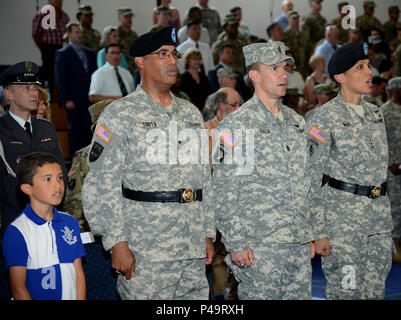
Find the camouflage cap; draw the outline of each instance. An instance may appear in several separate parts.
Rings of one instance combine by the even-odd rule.
[[[118,14],[119,16],[124,15],[134,15],[131,9],[126,7],[122,7],[118,9]]]
[[[224,19],[224,24],[235,24],[239,23],[238,19],[236,15],[237,14],[231,13],[229,14],[227,14]]]
[[[232,78],[236,78],[237,76],[234,69],[230,67],[226,67],[228,68],[220,68],[217,72],[217,77],[219,78],[223,77]]]
[[[314,92],[318,94],[335,94],[336,92],[332,86],[326,83],[321,83],[314,86]]]
[[[288,14],[288,18],[299,18],[299,13],[296,11],[292,11]]]
[[[166,13],[168,13],[170,10],[170,8],[165,6],[161,6],[157,7],[157,14]]]
[[[243,51],[245,59],[246,68],[258,62],[263,64],[270,65],[274,65],[286,60],[290,64],[294,64],[295,61],[292,57],[285,55],[285,46],[283,42],[269,40],[267,43],[257,43],[248,45],[243,47]]]
[[[97,121],[99,117],[107,105],[108,105],[115,100],[112,99],[107,99],[98,102],[92,105],[88,108],[89,113],[90,113],[92,124],[95,124]]]
[[[396,89],[401,89],[401,77],[394,77],[389,80],[388,85],[389,90]]]
[[[389,13],[399,13],[400,11],[399,7],[397,6],[390,6],[388,10]]]
[[[297,88],[287,88],[286,93],[287,96],[300,96],[301,94],[299,93]]]
[[[364,1],[363,3],[363,7],[373,8],[377,6],[376,5],[374,1]]]
[[[93,14],[92,9],[93,8],[89,5],[80,5],[78,9],[78,13],[81,13],[86,15],[87,14]]]
[[[349,5],[349,3],[347,2],[339,2],[338,5],[338,10],[341,10],[343,6]]]

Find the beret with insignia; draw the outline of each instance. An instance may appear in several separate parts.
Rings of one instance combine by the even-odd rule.
[[[142,35],[135,40],[132,44],[130,48],[130,55],[133,57],[141,57],[149,54],[155,51],[164,45],[171,45],[176,46],[177,42],[176,30],[173,27],[169,26],[155,32],[149,32]]]
[[[363,60],[368,59],[368,47],[367,43],[349,43],[336,50],[329,60],[328,67],[328,73],[331,75],[341,74],[341,73],[345,72],[354,66],[359,60]]]

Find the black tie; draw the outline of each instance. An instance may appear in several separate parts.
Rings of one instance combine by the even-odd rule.
[[[28,133],[31,138],[32,138],[32,134],[30,124],[28,121],[26,121],[24,127],[25,127],[25,131]]]
[[[117,67],[115,67],[116,74],[118,81],[121,91],[123,97],[127,95],[127,90],[123,81]]]

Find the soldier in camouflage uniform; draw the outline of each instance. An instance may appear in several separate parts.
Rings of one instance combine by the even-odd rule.
[[[308,243],[313,239],[309,219],[305,214],[307,193],[309,183],[306,172],[307,166],[306,135],[304,129],[304,120],[297,113],[281,103],[279,99],[285,95],[287,78],[286,67],[289,63],[294,63],[293,58],[285,55],[285,45],[281,42],[270,42],[247,45],[243,49],[249,76],[255,86],[255,95],[238,109],[223,119],[219,126],[222,153],[217,151],[214,155],[214,178],[216,227],[222,233],[222,240],[230,254],[226,256],[225,261],[230,267],[239,283],[238,288],[239,299],[311,299],[311,253],[314,254],[313,246]],[[243,160],[239,160],[241,153]]]
[[[171,16],[170,9],[169,7],[162,6],[158,6],[156,10],[157,16],[157,24],[153,25],[149,30],[148,32],[153,32],[158,31],[168,26],[169,26],[169,20]]]
[[[82,45],[83,45],[94,50],[97,55],[98,50],[99,52],[100,46],[101,34],[96,30],[92,28],[93,16],[92,7],[89,5],[81,5],[78,10],[77,17],[81,24],[82,28]]]
[[[77,219],[79,223],[81,233],[90,231],[89,227],[83,212],[82,203],[82,188],[83,182],[89,170],[87,160],[90,148],[90,144],[76,152],[72,160],[71,168],[68,174],[68,186],[66,189],[66,194],[63,206],[63,210],[69,213]],[[88,108],[91,118],[93,124],[92,129],[96,126],[96,122],[104,108],[115,100],[109,99],[108,100],[104,100],[94,104]]]
[[[131,46],[134,41],[138,36],[136,32],[131,29],[132,23],[132,19],[134,15],[130,8],[123,7],[118,9],[119,26],[118,27],[119,39],[119,43],[121,46],[122,51],[127,60],[128,64],[129,71],[133,74],[136,69],[133,58],[129,54],[129,50]]]
[[[223,27],[224,31],[219,34],[216,41],[212,44],[212,50],[214,54],[214,59],[215,65],[218,61],[217,50],[220,46],[224,44],[228,44],[232,47],[233,51],[233,61],[231,67],[239,71],[243,76],[245,73],[244,56],[242,50],[243,46],[247,45],[247,40],[243,35],[238,32],[238,20],[235,14],[230,13],[226,15],[224,19],[224,23]]]
[[[394,71],[393,76],[394,76],[396,77],[401,76],[401,44],[399,44],[396,49],[393,56],[394,67]]]
[[[388,193],[391,205],[393,228],[392,235],[397,252],[393,256],[393,260],[401,263],[401,170],[400,166],[401,162],[401,129],[400,125],[401,121],[401,77],[395,77],[389,81],[388,85],[391,95],[391,100],[385,103],[381,106],[386,126],[387,137],[389,153],[389,167],[387,180],[388,184]]]
[[[370,31],[372,28],[376,28],[380,30],[382,30],[382,26],[380,21],[373,15],[374,13],[374,9],[376,5],[374,1],[364,1],[363,3],[364,15],[358,16],[356,19],[356,26],[360,31],[362,35],[364,41],[367,41],[369,36],[370,36]]]
[[[307,53],[307,60],[311,54],[314,50],[317,43],[325,37],[325,26],[327,21],[320,13],[322,6],[323,0],[308,0],[310,6],[312,11],[308,15],[303,18],[303,24],[301,29],[306,39],[308,44]]]
[[[389,46],[391,51],[392,50],[394,52],[398,46],[400,43],[401,45],[401,23],[397,23],[396,26],[396,38],[390,41]]]
[[[289,49],[293,52],[297,71],[298,71],[305,77],[308,75],[307,56],[306,57],[307,51],[308,43],[303,33],[299,29],[299,15],[297,11],[293,11],[288,14],[288,18],[289,26],[284,32],[284,36],[283,41]]]
[[[342,45],[343,44],[344,44],[349,41],[348,40],[349,33],[348,29],[344,29],[342,26],[342,21],[344,17],[348,14],[347,12],[343,13],[342,14],[342,9],[345,5],[346,6],[350,4],[347,2],[342,2],[338,3],[338,9],[340,16],[332,20],[331,25],[336,25],[339,31],[339,39],[338,43]]]
[[[217,10],[208,6],[208,0],[198,0],[198,7],[201,9],[202,13],[202,26],[206,28],[209,32],[210,39],[210,43],[213,44],[217,39],[217,38],[221,31],[221,25],[220,16]]]
[[[390,20],[383,24],[382,28],[384,32],[384,40],[386,43],[390,43],[393,39],[397,38],[397,24],[398,22],[400,9],[396,6],[390,6],[388,10]]]
[[[308,134],[310,157],[310,173],[312,181],[308,206],[314,234],[316,253],[323,255],[322,266],[327,281],[326,293],[327,299],[384,299],[385,281],[391,267],[391,256],[392,244],[391,235],[392,225],[389,199],[386,194],[386,184],[388,161],[388,150],[384,119],[378,107],[362,100],[361,95],[371,92],[372,72],[369,67],[367,43],[351,43],[339,48],[331,57],[328,67],[328,72],[340,85],[340,92],[336,97],[314,111],[308,119],[306,126]]]
[[[212,201],[210,169],[208,160],[207,139],[201,115],[196,107],[187,101],[173,96],[169,89],[176,82],[179,53],[176,49],[176,34],[174,28],[168,27],[155,33],[145,33],[132,44],[130,51],[141,74],[142,83],[135,92],[110,104],[103,112],[98,121],[88,158],[89,170],[83,186],[83,208],[92,233],[102,235],[103,246],[107,250],[112,249],[112,265],[120,274],[117,281],[117,289],[122,299],[207,299],[209,289],[205,271],[205,263],[210,264],[214,254],[212,241],[216,234]],[[196,147],[199,154],[201,142],[206,149],[205,162],[193,158]]]

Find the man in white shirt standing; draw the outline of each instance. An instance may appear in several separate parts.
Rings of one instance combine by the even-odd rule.
[[[214,65],[213,58],[210,46],[207,44],[199,41],[201,33],[201,28],[199,22],[195,21],[188,21],[187,26],[187,36],[188,36],[187,40],[180,44],[176,49],[183,54],[184,54],[187,49],[192,48],[196,48],[201,50],[203,69],[201,65],[201,71],[207,76],[209,71],[213,69]],[[180,58],[178,68],[179,66],[179,72],[182,73],[185,71],[183,59]]]
[[[119,44],[113,44],[113,43],[106,46],[105,53],[106,64],[97,70],[92,74],[89,95],[89,102],[94,103],[107,99],[118,99],[134,91],[135,87],[134,86],[133,77],[129,71],[119,66],[119,64],[121,53],[121,48]]]

